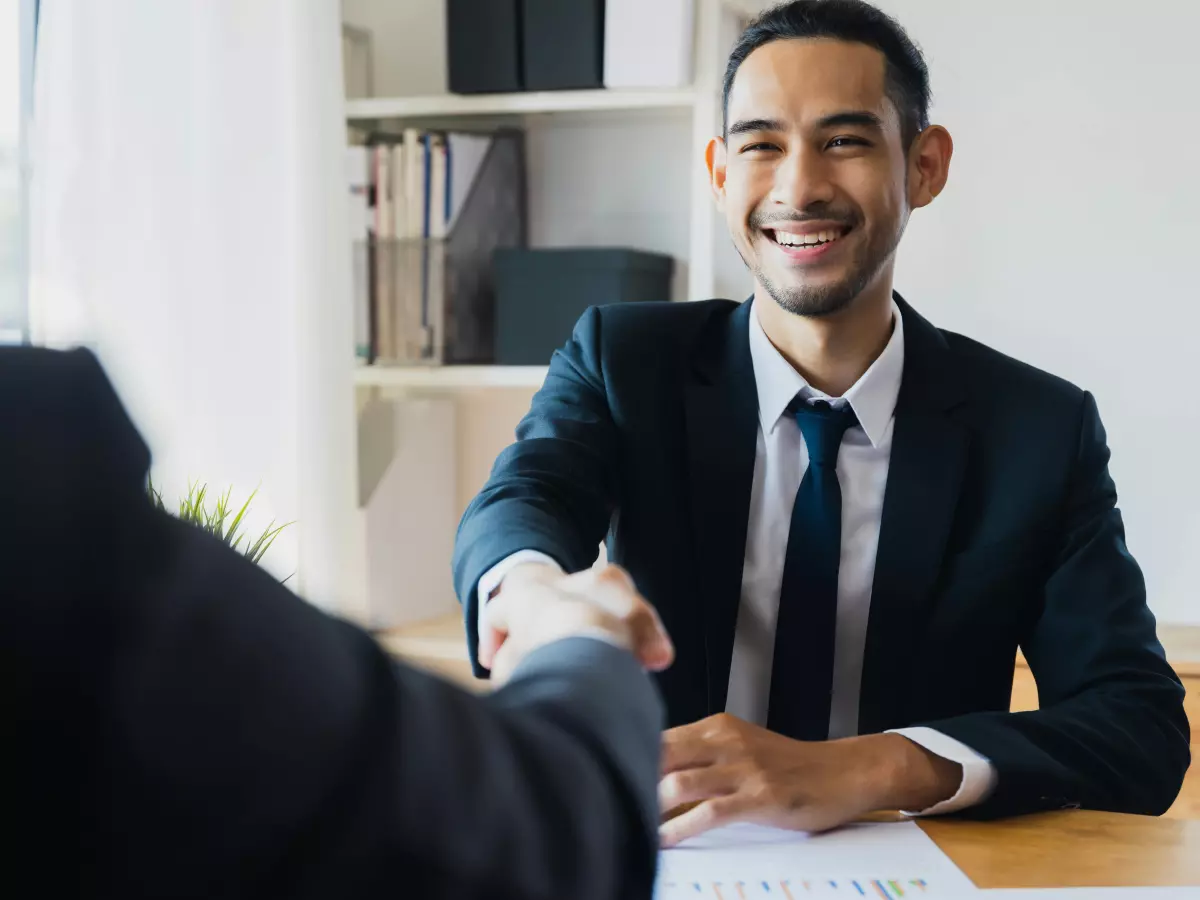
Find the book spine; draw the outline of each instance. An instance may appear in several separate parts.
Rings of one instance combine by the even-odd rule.
[[[396,238],[404,238],[407,233],[407,187],[405,174],[406,170],[406,149],[403,143],[397,143],[390,148],[391,153],[390,168],[392,175],[392,235]]]
[[[448,181],[447,148],[444,136],[436,134],[430,136],[430,164],[429,237],[436,239],[443,239],[447,237],[448,201],[449,186]]]
[[[405,129],[403,136],[405,151],[405,186],[407,217],[407,225],[404,236],[408,238],[420,238],[422,234],[422,214],[424,202],[422,195],[423,175],[422,169],[423,155],[421,151],[421,133],[415,129]]]
[[[387,239],[394,236],[392,172],[391,165],[391,149],[385,145],[378,145],[372,149],[375,158],[376,236],[380,239]]]

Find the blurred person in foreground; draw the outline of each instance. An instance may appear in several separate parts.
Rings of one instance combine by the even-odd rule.
[[[746,302],[632,303],[590,308],[552,361],[542,389],[461,522],[455,553],[456,584],[478,670],[486,670],[500,641],[489,621],[491,603],[532,580],[550,582],[591,565],[601,539],[660,613],[678,649],[675,664],[660,676],[669,722],[660,793],[668,845],[729,822],[750,821],[800,829],[829,829],[876,809],[990,818],[1070,806],[1158,815],[1175,801],[1190,761],[1182,685],[1163,656],[1141,571],[1127,547],[1097,402],[1087,391],[929,322],[893,289],[896,260],[910,215],[934,202],[949,181],[951,134],[929,120],[929,72],[919,50],[896,21],[860,0],[796,0],[767,11],[743,33],[730,56],[724,82],[724,130],[706,146],[712,192],[756,287]],[[1036,679],[1040,709],[1009,712],[1018,647]]]
[[[2,744],[5,813],[14,827],[5,843],[5,877],[50,897],[289,897],[606,898],[650,896],[655,867],[661,707],[645,668],[669,666],[673,650],[654,613],[618,568],[581,574],[575,581],[511,592],[494,610],[493,624],[507,636],[493,670],[504,687],[481,698],[393,662],[367,633],[321,613],[216,539],[157,510],[146,495],[149,454],[93,355],[10,347],[0,350],[0,574],[0,685],[5,731]]]

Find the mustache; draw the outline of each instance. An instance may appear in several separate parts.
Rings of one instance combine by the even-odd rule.
[[[772,228],[780,223],[802,223],[810,221],[831,221],[850,229],[859,223],[859,217],[853,210],[836,208],[825,204],[813,204],[800,211],[778,212],[768,213],[756,209],[749,218],[748,225],[759,230]]]

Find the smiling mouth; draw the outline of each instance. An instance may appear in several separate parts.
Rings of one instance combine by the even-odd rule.
[[[849,226],[839,226],[805,234],[800,234],[772,229],[762,229],[764,234],[773,242],[783,247],[798,249],[816,249],[833,243],[845,237],[853,229]]]

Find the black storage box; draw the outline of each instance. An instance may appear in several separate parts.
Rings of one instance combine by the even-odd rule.
[[[668,256],[620,248],[498,249],[493,257],[496,289],[496,362],[505,365],[548,365],[553,353],[568,341],[576,323],[588,307],[624,302],[669,300],[674,261]]]
[[[526,90],[597,89],[603,86],[604,0],[522,0],[523,16],[523,79]]]
[[[513,92],[522,90],[521,51],[521,0],[446,0],[446,16],[448,71],[448,84],[450,92],[462,94]]]

